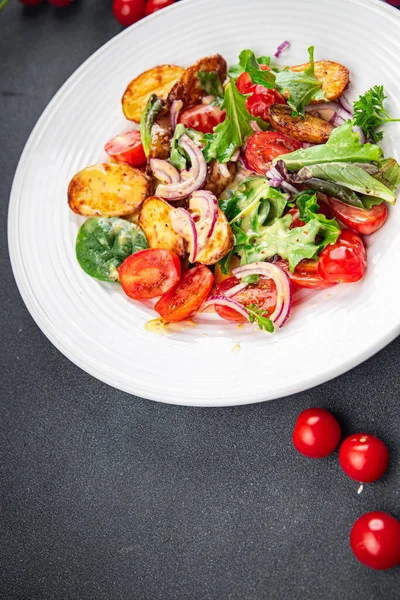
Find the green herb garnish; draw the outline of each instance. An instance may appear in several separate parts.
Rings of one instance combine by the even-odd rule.
[[[382,139],[383,135],[383,131],[377,131],[377,129],[386,123],[391,122],[399,122],[400,118],[392,118],[383,107],[384,100],[386,99],[383,86],[376,85],[359,98],[354,104],[354,120],[355,124],[362,128],[366,136],[372,138],[375,143]]]

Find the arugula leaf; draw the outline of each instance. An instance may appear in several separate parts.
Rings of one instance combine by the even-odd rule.
[[[171,142],[171,146],[170,161],[172,165],[180,171],[186,168],[187,164],[187,159],[186,155],[184,151],[179,144],[180,137],[185,133],[185,128],[183,124],[178,124],[175,129],[173,138]]]
[[[242,277],[241,281],[245,283],[253,284],[256,283],[260,280],[260,275],[256,274],[252,274],[254,275],[248,275],[244,277]]]
[[[198,71],[198,77],[200,81],[201,88],[208,94],[214,96],[217,104],[221,104],[224,97],[224,92],[220,78],[216,71]]]
[[[231,250],[228,254],[221,259],[217,264],[219,264],[222,274],[226,275],[229,273],[230,269],[231,260],[233,255],[233,250]]]
[[[152,139],[151,133],[153,125],[158,115],[161,111],[163,107],[163,101],[154,94],[152,94],[149,99],[145,108],[141,116],[140,125],[140,129],[141,139],[146,156],[148,156],[150,150]]]
[[[274,89],[275,85],[276,76],[270,71],[266,70],[262,70],[253,52],[248,55],[245,71],[250,75],[251,81],[255,84],[262,85],[265,87]]]
[[[369,143],[361,144],[359,133],[353,131],[353,124],[350,119],[341,126],[333,130],[326,144],[322,145],[317,145],[310,148],[297,150],[291,153],[280,156],[273,160],[273,165],[279,160],[283,161],[288,169],[298,171],[304,166],[327,162],[349,162],[353,163],[362,162],[376,162],[380,164],[383,158],[383,151],[379,146]]]
[[[293,111],[293,116],[301,115],[304,116],[304,112],[305,106],[313,100],[327,100],[325,93],[322,88],[322,82],[315,76],[314,67],[314,46],[308,47],[310,65],[303,71],[296,72],[286,69],[276,74],[276,86],[281,93],[285,93],[286,89],[289,93],[288,103]]]
[[[377,85],[370,89],[355,102],[353,106],[354,112],[353,116],[355,124],[362,128],[367,137],[371,137],[375,143],[382,139],[383,135],[383,131],[377,131],[377,129],[386,123],[391,122],[399,122],[400,118],[391,118],[383,106],[384,101],[386,98],[383,86]]]
[[[216,159],[221,163],[225,163],[229,161],[236,149],[242,147],[246,137],[251,136],[254,132],[250,125],[250,121],[254,120],[246,108],[246,96],[240,94],[234,82],[230,80],[225,89],[225,95],[222,107],[226,109],[226,119],[216,127],[213,134],[206,134],[206,146],[203,152],[208,163],[211,159]]]
[[[235,80],[244,72],[246,71],[247,62],[251,54],[255,54],[250,50],[246,49],[241,52],[239,56],[239,63],[230,67],[228,73],[229,77]],[[270,57],[265,56],[261,56],[256,59],[259,64],[264,64],[268,66],[270,65]]]
[[[249,305],[244,307],[248,312],[250,324],[256,322],[261,330],[265,330],[269,333],[274,333],[274,327],[272,321],[268,318],[268,314],[265,310],[261,309],[254,304]]]
[[[382,161],[381,169],[373,176],[384,185],[393,191],[395,191],[396,187],[400,184],[400,166],[398,162],[393,158],[388,158]]]
[[[301,179],[306,180],[314,177],[320,179],[334,182],[356,192],[369,196],[373,196],[381,198],[390,203],[395,203],[396,198],[394,193],[380,182],[364,170],[355,164],[336,162],[334,163],[325,163],[309,165],[300,170],[298,175]]]
[[[329,244],[336,242],[341,232],[340,227],[335,218],[329,219],[323,214],[319,212],[320,207],[318,203],[316,194],[311,194],[305,191],[296,196],[296,203],[299,210],[299,218],[306,223],[309,223],[312,219],[316,219],[320,225],[320,230],[318,236],[321,239],[319,243],[319,251],[320,251]]]

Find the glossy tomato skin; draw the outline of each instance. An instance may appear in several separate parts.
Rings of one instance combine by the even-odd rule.
[[[113,0],[113,12],[115,17],[120,24],[124,26],[129,26],[136,22],[145,16],[145,12],[146,4],[145,0]]]
[[[178,123],[182,123],[186,127],[194,129],[203,133],[213,133],[214,128],[219,124],[225,120],[226,112],[217,106],[213,106],[209,104],[197,104],[183,111],[178,118]]]
[[[327,281],[332,282],[342,282],[347,283],[356,282],[362,279],[366,271],[367,261],[366,251],[363,242],[358,234],[347,229],[342,232],[335,244],[328,245],[321,253],[319,257],[318,268],[318,272],[321,277]]]
[[[141,300],[149,299],[160,296],[170,290],[179,280],[181,272],[181,264],[178,256],[170,250],[158,249],[153,248],[140,251],[126,258],[119,268],[119,278],[124,292],[132,299]]]
[[[374,511],[365,514],[358,519],[354,524],[350,536],[350,544],[353,552],[356,557],[361,563],[370,568],[378,570],[383,570],[395,567],[400,563],[400,522],[395,518],[387,513],[379,511]]]
[[[323,458],[331,454],[339,444],[341,433],[339,424],[333,415],[324,409],[318,408],[312,408],[304,410],[298,417],[293,433],[293,443],[297,451],[310,458]]]
[[[253,93],[257,89],[257,84],[252,83],[250,76],[246,71],[239,76],[236,83],[238,90],[241,94],[245,95]],[[266,65],[260,65],[261,70],[266,70],[270,71],[272,69]]]
[[[166,322],[178,322],[187,318],[197,311],[207,298],[214,283],[214,277],[210,269],[204,265],[198,265],[184,273],[180,281],[169,291],[160,298],[154,308]]]
[[[246,101],[246,107],[249,113],[254,117],[258,117],[267,122],[269,121],[269,109],[272,104],[286,104],[285,100],[278,90],[266,88],[261,85],[257,85],[256,89]]]
[[[249,138],[245,153],[247,161],[252,169],[258,173],[265,175],[266,171],[270,168],[272,160],[278,156],[300,149],[302,145],[301,143],[280,132],[273,132],[268,131],[264,132],[258,132],[254,134]]]
[[[272,280],[266,277],[260,277],[259,283],[249,284],[249,286],[242,291],[234,295],[232,298],[244,306],[254,304],[258,307],[268,312],[269,315],[272,314],[276,306],[277,294],[276,286]],[[233,309],[228,307],[215,305],[215,311],[224,319],[240,323],[247,322],[247,319]],[[240,283],[240,280],[234,277],[223,280],[217,287],[216,292],[217,295],[225,295],[228,290]]]
[[[148,0],[146,6],[146,13],[145,11],[146,16],[151,14],[159,10],[171,5],[175,3],[175,0]]]
[[[321,278],[318,272],[318,260],[314,259],[304,259],[298,263],[293,273],[290,272],[288,262],[280,258],[273,262],[282,268],[287,274],[292,282],[294,291],[301,288],[314,289],[325,289],[333,286],[336,283],[329,282]]]
[[[339,456],[340,465],[346,474],[351,478],[362,483],[370,483],[379,479],[386,472],[389,462],[389,453],[384,443],[373,435],[360,433],[349,436],[342,444],[340,449]]]
[[[378,230],[386,221],[388,213],[385,203],[373,206],[372,208],[367,210],[351,206],[333,198],[328,198],[329,204],[337,218],[348,227],[357,232],[366,235],[368,235]]]
[[[106,143],[104,149],[109,156],[115,161],[125,163],[135,167],[139,167],[146,163],[146,156],[142,144],[140,132],[137,130],[133,130],[122,134],[121,134],[113,138]]]

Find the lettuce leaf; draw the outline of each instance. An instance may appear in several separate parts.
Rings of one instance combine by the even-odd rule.
[[[154,94],[153,93],[150,97],[142,114],[140,124],[140,131],[142,144],[147,157],[149,155],[152,139],[151,131],[154,123],[158,115],[161,111],[163,107],[163,101]]]

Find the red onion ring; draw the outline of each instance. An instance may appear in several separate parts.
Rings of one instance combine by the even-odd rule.
[[[262,130],[261,128],[255,120],[253,120],[249,122],[249,124],[253,130],[254,131],[258,133],[263,131]]]
[[[240,314],[249,321],[249,315],[246,309],[238,302],[232,299],[225,296],[210,296],[203,304],[200,308],[200,312],[206,308],[210,306],[218,305],[221,306],[225,306],[234,310]]]
[[[223,294],[227,297],[233,297],[245,289],[250,285],[249,283],[245,283],[241,282],[243,283],[239,283],[228,290]]]
[[[159,159],[153,158],[149,160],[151,170],[155,178],[156,178],[165,184],[169,184],[178,183],[180,180],[180,175],[176,168],[172,164],[167,161]]]
[[[178,121],[180,111],[182,110],[183,104],[182,100],[174,100],[171,105],[170,114],[170,122],[172,133],[175,131]]]
[[[216,197],[212,192],[204,190],[199,190],[193,193],[189,201],[189,207],[192,212],[198,212],[200,217],[199,222],[195,225],[198,229],[198,236],[200,239],[200,227],[202,230],[202,237],[210,238],[214,230],[218,216],[218,201]]]
[[[349,113],[351,119],[353,112],[353,108],[351,104],[346,98],[345,96],[341,96],[338,100],[339,105],[348,113]]]
[[[274,55],[275,58],[279,58],[282,52],[290,47],[290,42],[286,40],[280,44],[277,49]]]
[[[180,208],[173,209],[170,216],[173,229],[187,241],[189,245],[189,261],[193,263],[195,261],[198,250],[197,229],[192,216],[186,209],[179,207]]]
[[[226,163],[218,163],[218,168],[221,175],[224,179],[230,178],[230,173],[228,168],[227,167]]]

